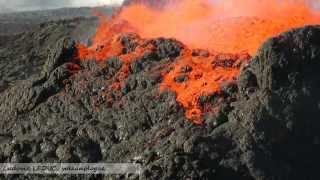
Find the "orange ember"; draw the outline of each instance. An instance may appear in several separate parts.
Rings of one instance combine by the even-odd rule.
[[[80,60],[93,60],[102,61],[114,56],[119,57],[125,64],[120,71],[117,80],[118,84],[128,76],[130,63],[152,48],[142,46],[129,53],[124,53],[123,45],[119,38],[123,33],[135,33],[145,39],[162,37],[178,39],[190,48],[185,48],[181,54],[176,60],[172,71],[164,75],[160,88],[161,91],[170,90],[176,93],[177,100],[185,109],[187,118],[196,123],[201,123],[204,111],[198,101],[200,96],[219,93],[222,84],[235,81],[240,71],[240,65],[247,62],[256,52],[260,45],[267,39],[290,29],[307,25],[320,24],[320,12],[313,8],[310,0],[195,0],[170,0],[160,8],[155,8],[139,3],[124,7],[109,20],[101,14],[95,13],[100,19],[100,24],[90,47],[78,44],[79,56]],[[234,60],[232,66],[214,66],[222,57]],[[210,51],[207,56],[194,56],[191,49],[203,49]],[[181,82],[177,82],[177,78],[181,76],[185,79]],[[185,66],[189,68],[188,72],[181,71]]]

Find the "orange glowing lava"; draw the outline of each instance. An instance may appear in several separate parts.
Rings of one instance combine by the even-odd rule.
[[[238,76],[240,67],[244,63],[250,59],[250,55],[245,53],[233,55],[234,54],[208,54],[203,56],[199,55],[194,56],[192,51],[187,49],[179,59],[175,65],[173,70],[166,75],[160,87],[161,91],[168,89],[176,92],[176,100],[185,108],[186,112],[185,114],[187,118],[197,124],[202,124],[203,107],[200,106],[198,99],[201,96],[208,96],[215,92],[219,92],[221,88],[221,84],[234,82]],[[183,82],[177,82],[177,78],[183,78]]]
[[[175,38],[192,48],[199,48],[217,52],[234,53],[246,51],[253,55],[259,46],[268,38],[293,28],[303,26],[307,24],[319,24],[320,13],[312,9],[307,0],[210,0],[181,0],[179,1],[173,1],[160,10],[151,9],[141,4],[138,4],[123,8],[123,9],[116,19],[128,22],[135,31],[144,38],[169,37]]]
[[[188,46],[176,60],[172,71],[165,75],[160,86],[160,91],[169,90],[176,92],[177,101],[185,108],[186,117],[196,123],[201,123],[203,115],[203,108],[199,105],[198,100],[201,95],[208,95],[220,91],[222,83],[227,83],[236,80],[240,70],[239,64],[247,62],[250,57],[254,55],[261,44],[267,39],[290,29],[307,25],[314,25],[320,23],[320,13],[312,7],[311,0],[198,0],[167,0],[167,4],[159,8],[150,7],[141,3],[137,3],[124,7],[110,19],[98,14],[100,18],[100,24],[93,40],[93,44],[89,47],[78,45],[79,57],[83,60],[87,59],[106,60],[110,57],[117,56],[128,65],[145,51],[151,48],[139,48],[129,53],[123,53],[123,47],[118,37],[123,33],[135,33],[145,39],[163,37],[176,39]],[[237,66],[225,67],[221,66],[213,67],[212,64],[219,60],[218,56],[223,54],[233,54],[231,58]],[[206,49],[211,53],[207,56],[192,56],[192,49]],[[125,74],[119,78],[119,82],[128,76],[128,66],[124,66],[124,68],[120,73]],[[184,82],[176,82],[176,78],[182,75],[187,76]],[[186,67],[190,67],[190,72],[180,72],[181,68]],[[243,53],[248,55],[243,59]]]

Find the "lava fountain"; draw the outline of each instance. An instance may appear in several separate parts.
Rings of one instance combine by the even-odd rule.
[[[171,71],[165,74],[160,85],[160,91],[172,91],[176,93],[176,99],[185,110],[186,118],[200,125],[203,121],[204,108],[199,103],[199,97],[212,94],[219,93],[222,84],[234,82],[238,77],[242,64],[247,63],[265,40],[287,30],[308,25],[315,25],[320,23],[320,12],[313,8],[311,1],[305,0],[223,0],[165,0],[161,7],[153,6],[138,1],[122,8],[109,19],[98,13],[95,14],[100,18],[100,24],[90,46],[78,45],[79,59],[84,60],[93,59],[99,61],[107,60],[109,57],[118,56],[126,65],[119,73],[118,83],[128,76],[129,70],[127,66],[144,52],[150,50],[151,47],[140,48],[124,55],[121,44],[118,37],[125,33],[134,33],[145,39],[163,37],[176,39],[186,45],[181,54],[176,60]],[[200,55],[195,55],[195,49],[202,49],[207,52]],[[176,78],[183,75],[186,79],[182,82],[177,82]],[[228,60],[228,65],[220,65],[221,59]],[[188,69],[183,71],[180,69]]]

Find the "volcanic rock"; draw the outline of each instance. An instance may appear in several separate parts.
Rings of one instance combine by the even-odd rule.
[[[320,26],[315,27],[307,27],[290,31],[267,41],[262,47],[249,66],[242,73],[240,77],[239,84],[241,99],[235,104],[235,110],[229,115],[230,123],[234,123],[236,132],[232,132],[237,136],[236,140],[242,153],[241,158],[248,168],[252,176],[256,179],[317,179],[319,176],[317,172],[317,163],[320,157],[318,154],[319,146],[318,141],[320,124],[318,120],[320,113],[318,106],[320,98],[319,93],[319,84],[320,80],[317,69],[320,67]],[[245,90],[253,87],[256,90],[248,95]]]
[[[33,37],[42,37],[45,33],[48,38],[40,38],[47,49],[25,43],[15,44],[21,51],[13,49],[16,55],[12,55],[13,61],[9,61],[11,55],[6,55],[5,61],[10,62],[10,66],[18,65],[19,69],[32,68],[32,73],[22,76],[18,73],[14,76],[12,70],[1,71],[5,80],[0,87],[0,142],[0,162],[140,162],[143,168],[142,179],[241,179],[245,180],[258,179],[317,179],[317,163],[320,159],[317,153],[319,149],[319,122],[318,124],[320,98],[318,94],[320,81],[318,71],[320,67],[320,27],[316,26],[296,29],[269,40],[264,44],[248,66],[244,68],[237,83],[223,85],[221,94],[201,98],[204,104],[213,101],[219,101],[219,96],[224,97],[226,104],[220,114],[211,117],[201,125],[196,125],[187,120],[184,114],[184,110],[176,100],[176,94],[169,91],[159,91],[162,75],[170,70],[170,64],[175,63],[185,47],[182,43],[171,39],[160,38],[148,41],[155,47],[128,65],[130,72],[119,90],[109,90],[115,76],[125,66],[119,57],[112,57],[105,61],[76,61],[72,55],[75,50],[74,37],[68,33],[56,35],[51,32],[60,25],[45,24],[40,30],[27,34],[16,35],[12,38],[18,41],[32,42]],[[140,37],[129,36],[123,43],[128,48],[121,53],[127,53],[135,48],[130,42]],[[30,57],[37,57],[39,65],[34,68],[27,63]],[[215,66],[235,66],[233,61],[223,61]],[[188,74],[193,68],[186,67],[180,70]],[[11,45],[0,45],[6,49]],[[34,52],[34,56],[30,56],[28,52]],[[29,56],[25,59],[21,56],[25,54]],[[20,175],[17,179],[26,179]],[[100,175],[95,179],[104,179]],[[75,177],[67,176],[69,180]],[[130,176],[133,180],[139,178]]]

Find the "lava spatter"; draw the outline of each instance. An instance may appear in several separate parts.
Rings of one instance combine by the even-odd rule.
[[[307,0],[286,1],[268,0],[232,0],[224,1],[202,0],[183,0],[179,1],[171,0],[161,3],[161,8],[156,8],[139,1],[123,7],[110,19],[106,18],[102,14],[96,13],[100,20],[100,24],[90,46],[77,45],[79,60],[88,60],[105,61],[113,57],[117,57],[124,63],[111,84],[113,90],[121,89],[121,84],[130,74],[130,64],[147,52],[154,50],[154,45],[150,44],[150,39],[162,37],[175,39],[182,42],[185,46],[179,56],[175,60],[171,71],[163,75],[163,79],[160,85],[160,91],[168,90],[175,92],[177,100],[185,110],[186,117],[193,122],[199,124],[203,122],[203,115],[208,112],[208,107],[203,107],[199,101],[201,97],[219,93],[223,84],[236,82],[242,65],[248,63],[259,47],[265,40],[287,30],[307,25],[320,24],[320,13],[311,7]],[[128,32],[131,37],[126,39]],[[205,49],[196,51],[191,49]],[[212,111],[217,108],[213,107]]]
[[[210,54],[208,53],[200,54],[188,49],[183,52],[183,55],[179,57],[172,71],[165,75],[163,82],[161,83],[160,90],[163,91],[168,89],[176,93],[176,98],[186,110],[185,114],[188,119],[193,121],[194,123],[201,124],[202,120],[204,107],[201,106],[199,102],[199,97],[204,96],[208,96],[220,92],[222,84],[235,82],[240,71],[241,65],[249,61],[250,55],[246,53],[234,55],[232,54]]]
[[[190,48],[199,48],[217,52],[228,53],[236,53],[246,51],[253,56],[261,44],[270,37],[275,36],[282,32],[295,28],[307,25],[319,24],[320,20],[320,12],[312,7],[308,0],[228,0],[224,1],[216,0],[182,0],[178,1],[174,0],[168,2],[162,9],[151,8],[141,3],[137,3],[123,8],[117,16],[118,21],[126,21],[134,31],[144,38],[152,38],[163,37],[174,38],[184,43]]]

